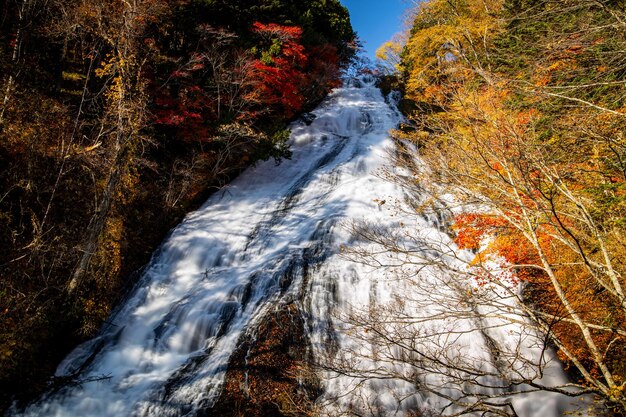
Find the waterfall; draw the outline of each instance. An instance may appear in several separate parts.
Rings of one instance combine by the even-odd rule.
[[[78,382],[50,392],[24,410],[12,410],[14,416],[52,417],[193,416],[210,409],[221,393],[230,358],[244,336],[251,334],[267,312],[279,304],[296,303],[301,312],[314,364],[353,364],[355,374],[338,372],[330,367],[314,368],[321,381],[323,393],[317,402],[319,412],[334,416],[351,409],[361,415],[403,415],[412,410],[453,414],[459,405],[451,405],[447,398],[457,398],[464,388],[454,384],[455,372],[436,374],[436,364],[424,364],[423,368],[407,365],[421,363],[419,354],[443,347],[447,359],[461,358],[477,363],[487,372],[479,378],[485,392],[498,393],[495,371],[505,366],[522,375],[528,361],[546,362],[543,380],[559,385],[567,381],[551,352],[543,349],[541,335],[526,331],[514,321],[492,314],[492,306],[471,303],[472,279],[444,271],[443,263],[459,271],[470,255],[456,250],[435,216],[417,216],[408,191],[386,177],[385,172],[408,175],[388,162],[395,145],[387,132],[398,124],[401,117],[392,102],[388,104],[371,77],[363,76],[334,91],[306,122],[293,123],[291,138],[292,158],[278,165],[270,160],[249,169],[182,221],[157,251],[131,295],[110,318],[97,337],[76,348],[58,367],[56,376],[78,375]],[[509,399],[520,416],[559,416],[571,408],[569,397],[540,391]],[[384,244],[366,239],[372,230],[391,236],[408,252],[390,255],[377,250]],[[376,333],[382,324],[385,332],[402,340],[401,329],[409,329],[408,348],[384,345],[384,334]],[[513,349],[529,360],[510,363],[500,353]],[[514,299],[502,297],[510,315],[517,316]],[[434,261],[426,264],[411,263],[410,252]],[[447,248],[448,255],[437,257],[436,245]],[[406,322],[383,322],[386,317],[404,317]],[[429,245],[412,248],[420,238]],[[358,257],[369,253],[372,264]],[[363,324],[369,316],[377,321]]]

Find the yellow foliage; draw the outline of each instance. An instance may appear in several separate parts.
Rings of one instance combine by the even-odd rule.
[[[376,58],[387,61],[394,59],[401,53],[402,47],[399,43],[391,41],[387,41],[376,50]]]
[[[63,71],[62,73],[62,77],[64,80],[73,81],[83,81],[88,77],[84,74],[79,73]]]
[[[500,28],[500,23],[494,14],[501,9],[502,0],[431,0],[420,5],[415,17],[414,26],[404,51],[404,57],[408,73],[407,92],[410,98],[428,101],[428,97],[423,97],[424,90],[453,72],[455,76],[469,76],[473,72],[458,72],[458,63],[474,60],[475,53],[485,48]]]
[[[98,78],[103,78],[110,75],[114,74],[116,70],[116,61],[113,55],[110,53],[106,55],[106,59],[102,61],[101,67],[96,69],[95,73]]]
[[[400,56],[403,48],[403,45],[399,41],[390,40],[381,45],[376,51],[376,57],[385,69],[390,72],[399,72],[402,70],[401,65],[401,60]]]

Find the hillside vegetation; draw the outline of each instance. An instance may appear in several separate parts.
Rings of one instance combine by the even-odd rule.
[[[336,0],[277,1],[185,0],[46,0],[10,0],[0,5],[0,168],[0,376],[0,410],[14,398],[27,399],[41,391],[58,362],[73,346],[95,333],[168,230],[211,192],[256,160],[288,156],[286,125],[291,119],[319,102],[338,83],[339,72],[354,55],[354,35],[346,9]]]
[[[450,192],[463,207],[462,213],[454,216],[452,226],[458,246],[474,251],[473,271],[481,286],[522,282],[526,313],[554,346],[570,372],[571,380],[585,392],[596,393],[619,416],[626,411],[626,260],[626,3],[621,0],[428,0],[415,9],[412,30],[400,55],[393,56],[394,45],[387,45],[379,55],[396,65],[406,97],[403,106],[410,120],[396,135],[416,143],[437,186],[430,189],[433,200]],[[501,265],[495,273],[493,263]]]

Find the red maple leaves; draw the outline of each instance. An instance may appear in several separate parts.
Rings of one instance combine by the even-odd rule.
[[[301,110],[305,100],[301,92],[306,84],[307,78],[304,71],[309,60],[301,43],[302,30],[298,27],[273,24],[264,24],[257,22],[253,24],[253,31],[266,40],[269,44],[267,48],[255,62],[253,66],[263,102],[268,105],[280,107],[287,119]]]
[[[208,40],[202,44],[202,49],[188,62],[171,72],[168,87],[161,90],[155,99],[155,123],[175,129],[178,137],[187,142],[209,140],[209,126],[216,126],[228,119],[245,120],[252,124],[259,120],[287,120],[298,114],[309,101],[322,97],[339,83],[339,59],[336,48],[328,44],[311,46],[308,51],[302,43],[303,32],[300,27],[255,22],[251,29],[257,39],[256,46],[248,50],[234,48],[233,37],[222,31],[211,28],[199,28]],[[224,52],[234,56],[228,58],[219,58]],[[231,61],[239,63],[232,66]]]

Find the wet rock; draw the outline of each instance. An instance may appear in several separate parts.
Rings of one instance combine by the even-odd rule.
[[[301,117],[301,119],[307,126],[311,125],[314,120],[315,120],[317,116],[315,114],[311,113],[304,113]]]
[[[223,417],[306,416],[314,414],[313,405],[316,398],[321,394],[319,382],[314,374],[307,366],[308,341],[304,331],[304,324],[299,310],[293,303],[272,311],[263,319],[254,336],[247,336],[231,358],[223,391],[219,399],[211,409],[198,415],[202,417]]]

